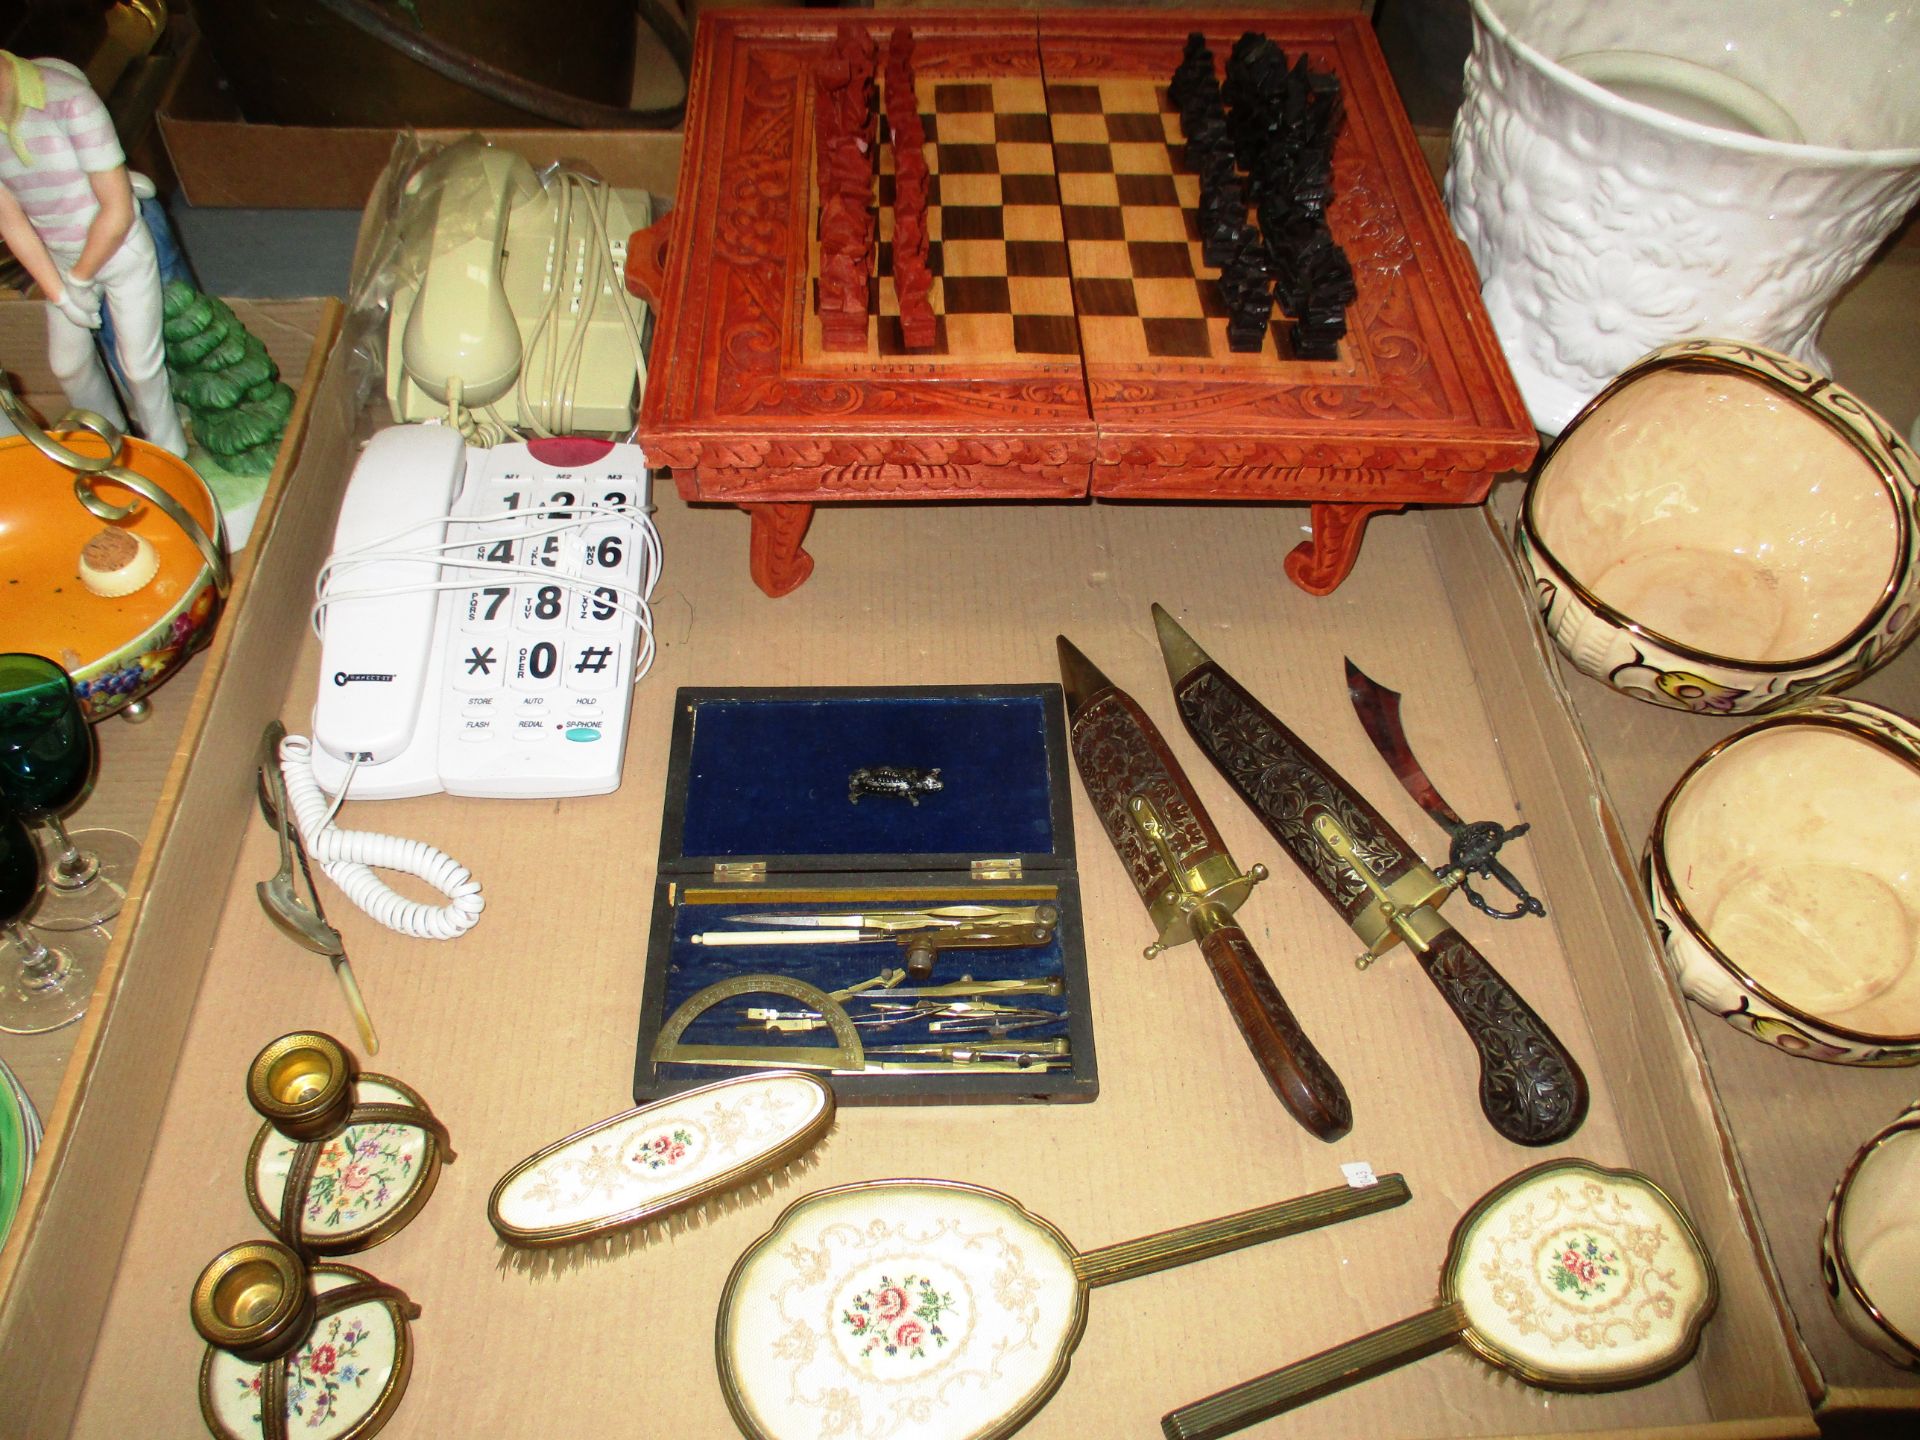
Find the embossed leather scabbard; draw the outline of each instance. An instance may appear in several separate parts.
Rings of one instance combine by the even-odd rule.
[[[1154,614],[1178,709],[1191,736],[1309,878],[1351,924],[1380,909],[1377,891],[1322,838],[1330,829],[1384,889],[1422,869],[1419,857],[1373,808],[1202,650],[1167,613],[1155,605]],[[1496,1132],[1521,1145],[1547,1145],[1568,1138],[1585,1119],[1589,1091],[1580,1068],[1544,1021],[1469,942],[1425,904],[1418,907],[1427,929],[1412,944],[1425,971],[1475,1045],[1481,1063],[1480,1105]]]
[[[1241,873],[1159,732],[1139,706],[1062,637],[1058,641],[1074,757],[1083,782],[1109,836],[1160,932],[1148,955],[1190,940],[1197,942],[1247,1044],[1282,1104],[1307,1130],[1325,1141],[1337,1140],[1351,1129],[1351,1106],[1341,1082],[1302,1029],[1233,914],[1253,884],[1266,877],[1263,866]]]

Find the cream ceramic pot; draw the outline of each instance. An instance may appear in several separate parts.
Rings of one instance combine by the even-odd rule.
[[[1822,1274],[1831,1305],[1841,1324],[1863,1344],[1902,1368],[1920,1370],[1920,1206],[1920,1101],[1867,1141],[1843,1172],[1827,1208],[1822,1233]]]
[[[1471,0],[1475,28],[1446,184],[1448,208],[1479,269],[1488,311],[1537,427],[1553,434],[1636,355],[1684,335],[1728,334],[1785,351],[1813,369],[1827,370],[1815,338],[1830,304],[1920,195],[1920,0],[1822,5],[1736,0],[1688,7],[1652,0],[1566,6],[1549,0]]]
[[[1664,347],[1632,366],[1589,405],[1551,448],[1528,489],[1514,538],[1555,645],[1583,672],[1648,703],[1705,713],[1766,713],[1853,683],[1890,657],[1920,628],[1920,541],[1914,525],[1920,466],[1909,443],[1853,394],[1785,356],[1733,341],[1691,340]]]
[[[1750,1035],[1789,1054],[1838,1063],[1885,1066],[1920,1063],[1920,726],[1888,710],[1858,702],[1827,699],[1756,724],[1710,749],[1685,772],[1660,809],[1648,842],[1642,873],[1667,956],[1689,998]]]

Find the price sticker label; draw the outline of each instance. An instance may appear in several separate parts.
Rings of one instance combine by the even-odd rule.
[[[1368,1162],[1342,1162],[1340,1168],[1350,1188],[1367,1188],[1378,1184],[1378,1179]]]

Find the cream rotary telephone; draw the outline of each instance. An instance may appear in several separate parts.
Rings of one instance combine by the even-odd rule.
[[[421,166],[408,181],[396,220],[403,247],[388,329],[387,396],[396,422],[447,418],[475,444],[494,444],[515,438],[587,432],[624,435],[633,424],[636,393],[644,386],[644,303],[627,294],[622,280],[628,235],[652,219],[645,192],[616,190],[582,171],[558,166],[544,181],[520,155],[484,144],[475,137],[452,144]]]

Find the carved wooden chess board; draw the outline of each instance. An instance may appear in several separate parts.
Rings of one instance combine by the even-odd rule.
[[[704,16],[696,43],[680,190],[671,218],[630,246],[629,281],[657,302],[659,319],[640,439],[689,499],[738,503],[753,515],[753,578],[772,595],[795,588],[812,568],[800,542],[817,501],[1110,497],[1311,502],[1314,536],[1286,558],[1287,574],[1312,593],[1330,592],[1351,568],[1368,516],[1414,503],[1478,503],[1497,474],[1529,463],[1537,441],[1365,19],[1348,15],[821,15]],[[1353,263],[1359,292],[1336,360],[1294,360],[1274,327],[1259,353],[1231,354],[1213,268],[1204,265],[1195,222],[1199,178],[1185,170],[1167,84],[1191,29],[1204,30],[1220,60],[1248,28],[1340,76],[1348,116],[1336,147],[1331,229]],[[881,123],[876,254],[866,349],[825,349],[816,312],[819,198],[813,160],[814,72],[841,23],[863,24],[882,47],[895,23],[910,23],[930,182],[928,218],[937,338],[926,350],[903,345],[889,267],[892,148]]]

